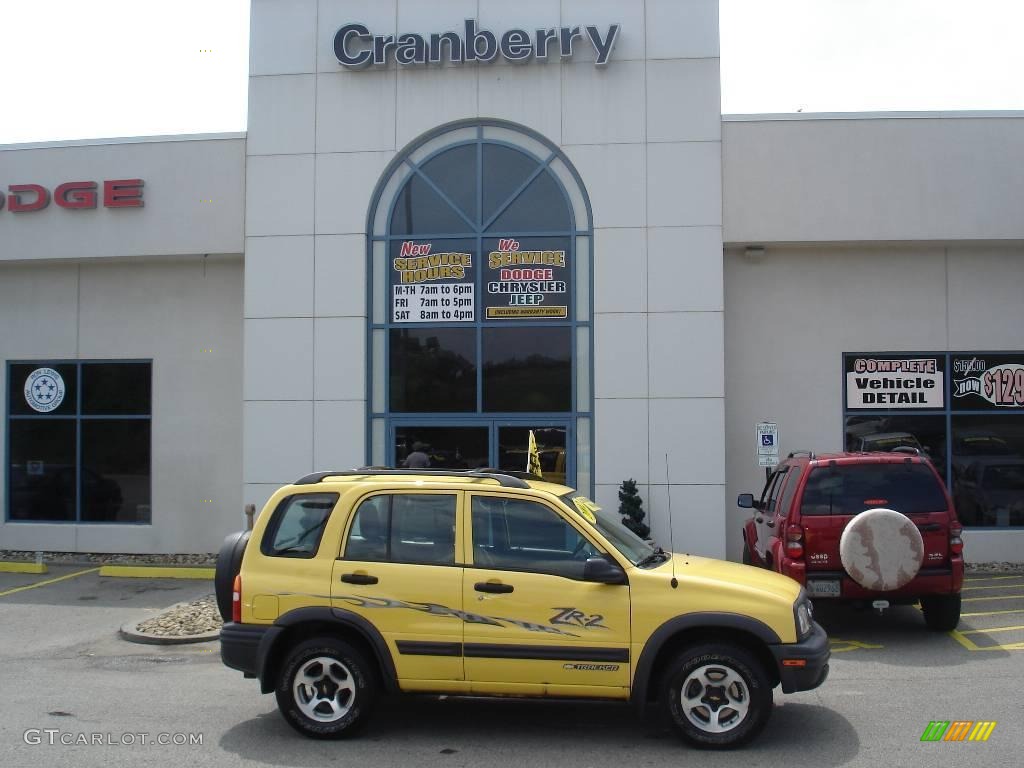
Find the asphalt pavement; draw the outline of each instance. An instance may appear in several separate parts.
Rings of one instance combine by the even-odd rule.
[[[316,742],[295,734],[278,715],[272,695],[260,695],[257,683],[221,666],[217,643],[149,647],[120,640],[118,626],[212,591],[210,582],[100,578],[93,569],[62,567],[42,576],[0,574],[0,764],[6,768],[61,766],[221,766],[244,765],[395,767],[422,766],[616,766],[682,765],[807,766],[1020,766],[1024,741],[1020,692],[1024,672],[1024,592],[1024,577],[970,581],[960,635],[927,633],[917,608],[901,607],[878,614],[819,606],[818,616],[834,640],[831,678],[817,691],[790,695],[775,691],[776,709],[763,735],[740,752],[705,752],[685,747],[655,717],[640,721],[629,707],[619,704],[460,699],[429,697],[384,700],[365,735],[343,742]],[[921,734],[931,720],[996,721],[988,742],[921,742]]]

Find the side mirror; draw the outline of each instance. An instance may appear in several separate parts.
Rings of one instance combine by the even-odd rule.
[[[608,584],[627,584],[626,574],[619,565],[603,557],[599,556],[586,559],[584,566],[583,577],[584,581]]]
[[[741,508],[750,509],[756,508],[755,502],[752,493],[742,493],[737,498],[737,506]]]

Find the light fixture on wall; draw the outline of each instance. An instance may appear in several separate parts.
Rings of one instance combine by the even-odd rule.
[[[755,262],[759,262],[764,259],[766,251],[765,247],[761,245],[750,245],[745,248],[744,252],[744,256],[748,261]]]

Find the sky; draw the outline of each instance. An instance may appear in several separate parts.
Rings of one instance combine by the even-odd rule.
[[[37,0],[0,0],[0,48],[5,64],[0,84],[0,144],[86,138],[245,131],[246,121],[249,0]],[[956,110],[1024,110],[1024,3],[1019,0],[720,0],[722,113]]]

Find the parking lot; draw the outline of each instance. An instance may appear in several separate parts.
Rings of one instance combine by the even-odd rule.
[[[128,643],[117,637],[118,626],[211,591],[209,582],[101,578],[95,568],[56,567],[44,576],[0,574],[0,765],[14,767],[46,765],[236,765],[467,766],[491,765],[630,766],[668,764],[798,766],[955,765],[1018,766],[1024,741],[1019,688],[1024,672],[1024,575],[973,577],[966,583],[963,622],[954,634],[928,634],[916,607],[899,607],[879,614],[819,605],[818,616],[834,640],[831,678],[818,690],[789,696],[776,692],[776,710],[764,734],[741,754],[697,752],[682,745],[654,718],[639,720],[627,706],[594,703],[457,700],[432,697],[384,701],[367,734],[347,742],[315,742],[297,736],[277,714],[273,697],[259,695],[257,684],[220,665],[217,643],[155,647]],[[932,720],[996,721],[988,742],[921,743],[922,732]],[[71,736],[101,734],[103,743],[60,744],[62,733]],[[185,744],[150,744],[159,734],[184,735]],[[203,743],[186,743],[198,733]]]

